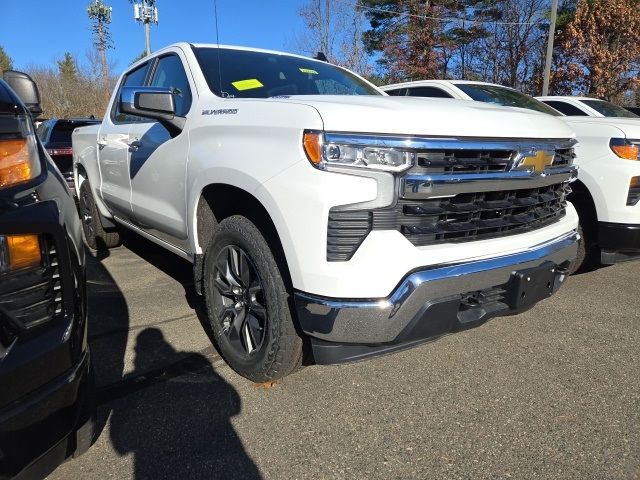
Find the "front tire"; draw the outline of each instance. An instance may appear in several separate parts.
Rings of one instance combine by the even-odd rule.
[[[93,250],[98,250],[104,247],[108,248],[117,247],[120,243],[120,236],[118,231],[105,231],[101,221],[99,212],[96,205],[88,180],[83,180],[80,186],[79,193],[79,212],[82,224],[83,232],[83,236],[87,247]]]
[[[295,329],[287,290],[279,267],[264,237],[252,222],[241,216],[231,216],[220,223],[206,251],[204,262],[204,288],[208,317],[216,344],[229,366],[239,374],[255,382],[266,382],[280,379],[296,370],[302,359],[302,340]]]

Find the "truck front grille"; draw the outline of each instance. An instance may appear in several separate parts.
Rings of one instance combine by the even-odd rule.
[[[498,149],[481,150],[465,149],[443,149],[435,150],[416,152],[416,164],[412,169],[412,173],[423,174],[443,174],[500,172],[504,172],[509,170],[514,154],[514,150]],[[568,165],[572,163],[575,156],[574,148],[556,148],[553,167]]]
[[[442,139],[410,140],[415,145],[412,168],[395,177],[396,200],[392,206],[381,208],[352,210],[347,206],[332,208],[329,213],[327,236],[327,261],[349,261],[370,232],[377,230],[396,230],[416,246],[472,241],[523,233],[544,227],[557,221],[566,214],[566,197],[570,192],[569,182],[576,177],[576,169],[572,165],[574,157],[573,141],[497,140],[478,141]],[[385,139],[386,145],[398,140]],[[548,151],[554,152],[553,158],[549,158]]]
[[[447,198],[436,198],[419,201],[407,200],[399,200],[394,208],[385,210],[381,209],[373,212],[372,230],[398,230],[416,246],[430,245],[444,242],[477,240],[509,234],[521,233],[542,227],[554,222],[565,214],[566,196],[570,191],[568,186],[558,184],[539,188],[462,194]]]

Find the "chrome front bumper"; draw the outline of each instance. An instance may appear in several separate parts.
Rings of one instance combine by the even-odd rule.
[[[578,235],[575,231],[520,253],[465,263],[443,265],[410,273],[387,299],[349,300],[325,298],[299,292],[295,293],[295,302],[300,328],[311,337],[317,363],[339,363],[409,346],[454,331],[475,326],[494,316],[526,310],[535,303],[515,302],[510,293],[515,275],[540,267],[549,274],[534,278],[533,283],[543,281],[544,285],[530,285],[537,301],[554,293],[562,285],[571,264],[576,258]]]

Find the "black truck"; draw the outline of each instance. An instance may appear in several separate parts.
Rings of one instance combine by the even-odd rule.
[[[78,455],[90,446],[93,436],[95,401],[87,336],[87,305],[85,274],[85,259],[80,224],[74,201],[60,172],[54,165],[35,133],[32,115],[41,112],[39,94],[35,83],[24,73],[8,70],[0,82],[0,479],[43,478],[69,457]]]

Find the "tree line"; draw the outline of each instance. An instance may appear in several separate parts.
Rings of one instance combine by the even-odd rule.
[[[356,71],[379,85],[401,81],[425,79],[460,79],[486,81],[512,87],[533,95],[541,94],[551,0],[306,0],[299,11],[304,27],[288,46],[290,50],[309,55],[324,52],[329,61]],[[558,18],[555,35],[550,87],[550,94],[588,95],[626,104],[640,103],[639,76],[640,70],[640,0],[559,0]],[[107,51],[114,47],[109,31],[110,9],[102,0],[92,0],[87,8],[94,46],[82,62],[67,52],[51,66],[29,66],[25,69],[39,84],[45,117],[102,116],[115,83],[112,64],[107,61]],[[13,61],[0,45],[0,72],[12,68]]]
[[[378,83],[425,79],[460,79],[486,81],[512,87],[533,95],[539,95],[541,91],[550,13],[550,0],[308,0],[299,12],[305,22],[305,35],[294,44],[304,54],[315,49],[327,51],[330,59],[363,74]],[[554,46],[550,94],[589,95],[624,103],[635,103],[640,63],[640,0],[560,0]]]

